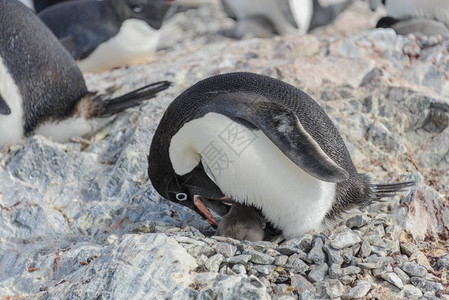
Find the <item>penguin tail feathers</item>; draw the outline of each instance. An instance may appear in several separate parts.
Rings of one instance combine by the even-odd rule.
[[[374,200],[380,200],[387,197],[392,197],[396,195],[401,192],[405,192],[412,187],[416,185],[416,182],[412,181],[406,181],[408,182],[403,182],[388,184],[372,184],[371,187],[374,197],[373,201]]]
[[[138,105],[144,101],[156,97],[157,94],[171,86],[171,82],[167,81],[162,81],[154,83],[145,86],[123,95],[118,97],[105,100],[105,95],[98,95],[92,99],[92,103],[95,108],[91,115],[94,117],[106,118],[114,115],[122,111],[127,109]]]

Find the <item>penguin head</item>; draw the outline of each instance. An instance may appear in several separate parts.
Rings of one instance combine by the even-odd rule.
[[[199,209],[195,206],[193,201],[196,194],[207,199],[219,199],[225,196],[224,195],[218,186],[208,176],[201,163],[200,163],[188,173],[183,175],[177,174],[172,168],[170,171],[164,170],[164,175],[160,176],[162,172],[157,172],[154,167],[160,164],[151,164],[150,162],[148,170],[149,176],[153,186],[160,195],[176,203],[181,204],[195,211],[201,215]],[[226,213],[229,209],[225,205],[217,201],[207,201],[208,207],[220,214]]]
[[[142,20],[146,22],[155,29],[160,29],[162,25],[164,19],[167,12],[173,3],[173,0],[115,0],[114,3],[117,11],[123,20],[130,19],[138,19]]]

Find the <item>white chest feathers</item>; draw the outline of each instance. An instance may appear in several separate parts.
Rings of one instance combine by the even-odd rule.
[[[208,113],[203,117],[186,123],[172,138],[169,150],[170,158],[175,171],[181,175],[187,173],[200,163],[201,158],[212,174],[213,179],[225,195],[231,197],[241,203],[250,204],[261,209],[266,218],[283,231],[283,235],[288,239],[314,229],[318,230],[322,229],[322,222],[331,207],[335,197],[335,184],[321,181],[307,174],[282,153],[280,149],[271,142],[262,131],[250,131],[245,127],[220,114],[214,113]]]
[[[2,58],[0,56],[0,94],[12,112],[8,115],[4,115],[0,114],[0,149],[9,144],[22,142],[23,137],[24,120],[23,115],[23,104],[22,97],[18,88],[3,62]]]
[[[153,53],[156,49],[158,42],[160,31],[154,29],[144,21],[135,19],[131,19],[124,21],[118,34],[100,45],[85,59],[78,61],[78,65],[83,72],[99,72],[113,68],[124,66],[142,61]]]

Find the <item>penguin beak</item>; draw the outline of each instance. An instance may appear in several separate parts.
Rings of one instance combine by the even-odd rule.
[[[194,204],[197,208],[204,216],[211,225],[218,226],[218,224],[211,212],[210,213],[209,207],[220,215],[224,215],[229,211],[223,209],[222,203],[228,206],[232,206],[234,202],[231,198],[227,197],[223,197],[219,199],[210,199],[204,198],[198,195],[194,195],[193,200]]]
[[[202,199],[199,195],[194,195],[193,200],[194,204],[198,209],[204,216],[210,224],[218,227],[218,223],[217,222],[206,205],[204,203]]]

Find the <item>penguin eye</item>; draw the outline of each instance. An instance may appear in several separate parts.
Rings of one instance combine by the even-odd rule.
[[[176,199],[181,202],[187,200],[188,197],[187,194],[183,193],[177,193],[176,195]]]
[[[142,12],[143,8],[142,6],[138,5],[134,6],[132,7],[134,8],[132,8],[134,12],[138,13]]]

